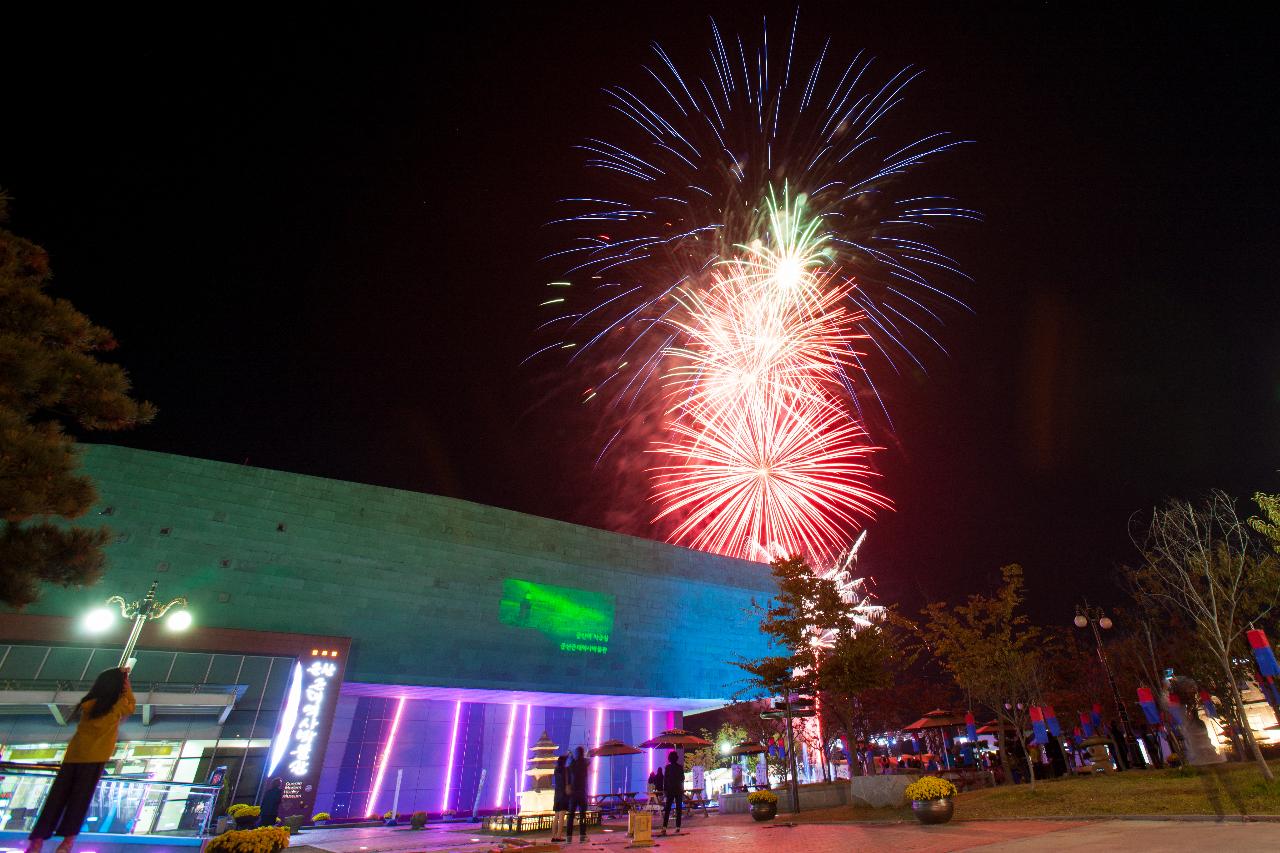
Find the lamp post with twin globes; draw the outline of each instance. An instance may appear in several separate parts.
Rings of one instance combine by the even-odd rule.
[[[121,617],[134,620],[118,665],[124,667],[132,655],[143,628],[148,621],[161,619],[168,615],[167,624],[170,630],[181,631],[190,627],[192,620],[185,597],[178,597],[166,603],[161,602],[156,596],[158,581],[153,581],[147,593],[140,601],[128,602],[117,594],[107,599],[102,607],[96,608],[86,615],[84,622],[86,629],[96,633],[104,631],[114,625],[117,610]]]
[[[1135,747],[1136,740],[1126,706],[1122,701],[1105,651],[1100,630],[1110,630],[1114,623],[1099,607],[1090,606],[1086,600],[1082,605],[1077,605],[1073,624],[1079,629],[1091,628],[1095,641],[1097,653],[1107,679],[1120,719],[1127,766],[1132,767],[1140,767],[1143,763]]]

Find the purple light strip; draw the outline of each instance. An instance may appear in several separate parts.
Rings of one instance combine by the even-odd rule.
[[[448,809],[451,789],[453,765],[456,753],[456,748],[462,703],[459,699],[455,706],[455,714],[452,729],[448,761],[445,768],[444,793],[441,808],[442,812]]]
[[[531,705],[527,704],[524,706],[525,714],[520,766],[520,776],[516,781],[514,786],[517,791],[521,791],[525,790],[525,785],[528,759],[529,757],[529,747],[531,716]]]
[[[376,801],[381,789],[384,779],[391,752],[394,747],[396,737],[406,699],[402,696],[398,702],[396,710],[388,736],[384,744],[375,779],[366,807],[365,814],[372,817],[376,815],[375,809]]]
[[[595,747],[599,747],[602,742],[603,716],[604,712],[603,707],[596,708],[595,735]],[[598,786],[598,772],[600,761],[598,757],[592,762],[591,769],[590,793],[593,795],[599,793]]]
[[[501,761],[494,805],[497,808],[501,808],[506,801],[506,783],[510,760],[510,756],[519,705],[511,704],[510,711],[504,747]]]
[[[648,740],[652,740],[654,736],[654,713],[651,709],[647,711],[647,724]],[[653,760],[654,750],[650,749],[647,752],[646,762],[647,764],[647,773],[651,775],[653,771]]]

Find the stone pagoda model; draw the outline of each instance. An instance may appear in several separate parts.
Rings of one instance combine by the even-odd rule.
[[[530,756],[525,774],[533,778],[533,789],[520,792],[520,803],[519,814],[552,813],[554,804],[553,775],[559,748],[544,731],[530,751]]]

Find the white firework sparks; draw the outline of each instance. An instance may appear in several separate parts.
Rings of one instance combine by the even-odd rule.
[[[858,551],[867,536],[864,530],[859,536],[852,547],[838,557],[830,567],[815,570],[815,577],[834,582],[842,599],[848,607],[847,614],[853,622],[856,630],[870,627],[882,620],[886,612],[886,607],[872,603],[873,597],[866,587],[866,578],[855,576],[858,565]],[[815,632],[810,640],[811,646],[821,649],[833,648],[837,635],[834,630],[828,629]]]

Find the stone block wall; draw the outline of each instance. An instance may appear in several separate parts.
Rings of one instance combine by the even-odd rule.
[[[346,675],[348,681],[716,700],[731,696],[742,678],[730,660],[764,654],[767,647],[750,604],[766,602],[773,588],[767,566],[448,498],[106,445],[86,445],[83,466],[97,484],[101,501],[79,525],[108,525],[115,535],[105,580],[94,589],[49,590],[31,612],[75,616],[114,593],[139,596],[158,578],[162,596],[186,595],[199,625],[348,636],[353,639]],[[614,623],[606,642],[586,641],[607,651],[564,650],[560,638],[498,618],[506,579],[610,597]]]

